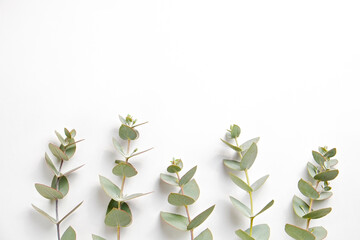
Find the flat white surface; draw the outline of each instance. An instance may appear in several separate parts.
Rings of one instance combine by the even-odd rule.
[[[133,145],[140,148],[155,147],[155,149],[133,161],[139,172],[136,177],[126,182],[126,192],[156,191],[152,194],[131,202],[134,218],[132,226],[122,231],[122,239],[189,239],[189,235],[173,229],[161,222],[159,215],[160,210],[174,210],[166,201],[168,193],[175,190],[160,183],[159,174],[164,171],[172,157],[181,157],[185,164],[185,171],[198,164],[198,170],[195,177],[201,188],[200,200],[190,208],[192,217],[212,204],[217,204],[213,214],[196,232],[209,226],[215,239],[238,239],[233,232],[239,228],[247,228],[248,222],[232,206],[227,196],[231,194],[247,202],[247,195],[231,182],[221,160],[233,154],[219,141],[231,123],[238,123],[242,129],[241,142],[260,135],[258,158],[249,173],[251,182],[266,174],[271,174],[265,186],[255,194],[255,209],[259,209],[271,199],[275,199],[275,205],[255,220],[255,224],[268,223],[271,228],[271,239],[289,239],[284,231],[285,223],[305,224],[294,216],[291,207],[292,194],[299,194],[296,181],[306,176],[305,165],[311,158],[311,151],[321,145],[338,148],[340,176],[333,182],[334,196],[322,206],[333,206],[333,211],[325,218],[312,221],[312,225],[322,225],[329,230],[328,240],[356,239],[356,230],[359,226],[360,200],[357,181],[360,165],[358,150],[360,129],[359,81],[360,77],[360,5],[359,1],[256,1],[228,0],[218,1],[170,0],[100,1],[88,0],[40,1],[0,0],[0,157],[1,196],[0,201],[0,239],[55,239],[55,227],[31,208],[31,203],[53,212],[53,206],[35,191],[34,182],[49,183],[52,177],[44,162],[44,155],[48,142],[56,142],[54,130],[62,131],[63,127],[76,128],[79,138],[87,139],[79,145],[74,159],[65,168],[85,163],[85,167],[70,177],[70,192],[60,204],[62,214],[84,199],[84,205],[62,225],[62,231],[70,224],[76,229],[78,239],[90,239],[90,234],[95,233],[112,240],[116,238],[115,230],[104,226],[104,212],[109,199],[99,186],[98,173],[117,181],[112,174],[113,160],[118,158],[111,141],[119,126],[118,114],[130,114],[150,123],[139,128],[142,137]]]

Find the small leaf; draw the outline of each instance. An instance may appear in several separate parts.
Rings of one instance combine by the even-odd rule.
[[[167,169],[167,170],[169,173],[173,173],[180,172],[181,171],[181,167],[177,165],[170,165]]]
[[[334,157],[336,154],[336,148],[334,148],[328,151],[324,154],[324,157],[329,158]]]
[[[60,160],[69,160],[68,156],[58,147],[55,145],[51,143],[49,143],[49,148],[53,155]]]
[[[252,184],[251,187],[252,188],[254,192],[260,188],[266,181],[268,179],[269,175],[266,175],[262,177]]]
[[[301,193],[305,196],[310,198],[315,199],[319,198],[320,195],[312,185],[311,183],[302,179],[300,179],[298,183],[298,187]]]
[[[181,206],[190,205],[194,203],[195,201],[194,199],[188,196],[177,193],[170,193],[168,197],[168,202],[173,205],[176,206]]]
[[[161,173],[160,175],[160,179],[164,182],[171,185],[176,186],[180,185],[178,183],[178,179],[176,177],[166,174]]]
[[[68,159],[72,158],[76,151],[76,145],[74,140],[72,138],[70,142],[71,144],[72,145],[68,145],[65,150],[65,153]]]
[[[328,170],[329,169],[333,167],[338,164],[338,160],[336,159],[331,159],[325,162],[325,166]]]
[[[120,226],[123,227],[127,226],[131,223],[132,219],[130,215],[125,211],[114,208],[106,215],[105,219],[105,223],[107,226],[116,227]]]
[[[138,172],[137,171],[133,166],[132,164],[125,162],[120,162],[119,164],[114,167],[112,171],[114,175],[120,176],[124,176],[128,178],[135,176]]]
[[[252,233],[252,237],[256,240],[268,240],[270,236],[270,229],[268,225],[266,224],[259,224],[261,225],[257,225],[253,226]],[[250,234],[250,229],[248,229],[247,228],[246,233]]]
[[[67,128],[64,128],[64,132],[66,136],[66,137],[71,138],[72,138],[70,131],[69,132]]]
[[[120,115],[119,114],[119,118],[122,124],[126,124],[126,122],[125,118],[124,118]]]
[[[196,166],[191,169],[185,174],[183,176],[180,180],[179,183],[180,186],[182,186],[189,182],[195,174],[197,169],[197,166]]]
[[[312,150],[312,154],[314,159],[320,166],[324,167],[324,163],[326,160],[323,155],[322,156],[319,152],[313,151]]]
[[[76,134],[76,130],[74,129],[73,128],[70,132],[71,136],[71,138],[75,138]]]
[[[65,140],[61,135],[61,134],[56,131],[55,132],[55,133],[57,137],[61,144],[66,145],[66,141]]]
[[[208,228],[206,229],[199,234],[194,240],[213,240],[213,237],[211,232]]]
[[[334,170],[328,170],[324,172],[322,172],[314,176],[314,179],[322,181],[329,181],[335,179],[339,173],[340,172],[336,169]]]
[[[52,181],[51,186],[52,188],[56,189],[62,193],[62,194],[64,198],[67,194],[69,190],[69,183],[66,177],[64,176],[59,177],[59,180],[58,179],[58,177],[54,176]],[[57,181],[59,181],[58,184],[58,187],[57,185]]]
[[[63,194],[55,189],[45,185],[36,183],[35,186],[36,190],[44,197],[51,200],[60,199],[62,199],[64,197]]]
[[[107,214],[114,208],[118,209],[119,207],[119,203],[121,203],[116,201],[112,199],[111,199],[108,205],[107,210],[105,215]]]
[[[183,186],[184,195],[188,196],[192,198],[196,201],[199,197],[200,193],[200,190],[198,185],[194,178],[191,181]]]
[[[92,234],[92,239],[95,240],[106,240],[106,239],[96,235]]]
[[[45,154],[45,161],[47,165],[54,174],[54,175],[59,176],[60,174],[58,170],[56,168],[54,164],[46,152]]]
[[[100,183],[103,189],[107,195],[116,201],[120,201],[121,199],[120,192],[121,192],[119,187],[113,183],[108,179],[100,175],[99,176]]]
[[[309,205],[304,201],[300,198],[295,195],[294,195],[292,203],[294,212],[300,217],[302,217],[309,212]]]
[[[246,152],[254,142],[255,143],[257,144],[260,139],[261,138],[258,137],[251,139],[247,141],[240,145],[240,149],[241,148],[243,152]]]
[[[242,149],[238,147],[233,145],[226,141],[222,139],[221,140],[221,141],[231,148],[237,152],[241,152],[242,150]]]
[[[232,181],[238,186],[245,191],[251,193],[249,192],[253,192],[253,189],[246,183],[241,179],[235,175],[231,173],[229,174]]]
[[[212,206],[204,211],[198,215],[192,220],[191,221],[187,227],[188,230],[191,230],[197,227],[203,223],[209,216],[211,214],[215,207],[215,205]]]
[[[318,170],[316,166],[309,162],[307,164],[307,170],[309,174],[313,179],[314,177],[318,172]]]
[[[52,223],[56,224],[56,219],[55,219],[52,217],[47,213],[41,209],[32,204],[32,207],[38,212],[49,219]]]
[[[242,159],[240,163],[241,167],[241,168],[246,169],[250,169],[254,162],[256,158],[257,154],[257,147],[256,143],[252,143],[252,144],[248,150],[247,150]]]
[[[76,240],[76,234],[74,230],[71,226],[69,226],[62,236],[61,239],[62,240]]]
[[[58,222],[59,224],[63,221],[69,216],[78,208],[82,205],[83,201],[81,202],[70,211]]]
[[[304,215],[303,217],[302,215],[302,218],[307,219],[317,219],[321,218],[325,216],[331,212],[332,208],[326,208],[322,209],[316,210]]]
[[[240,162],[235,160],[232,160],[224,159],[224,165],[230,169],[237,171],[241,171],[245,169],[241,169],[240,164]]]
[[[137,139],[139,135],[138,131],[126,125],[122,124],[119,129],[119,135],[121,139],[126,140],[133,140]]]
[[[127,201],[137,198],[147,195],[153,192],[149,192],[147,193],[137,193],[129,195],[125,195],[124,197],[119,200],[121,201]]]
[[[309,228],[309,232],[310,232],[315,235],[316,239],[317,240],[322,240],[326,238],[327,234],[327,230],[324,228],[320,226],[316,227]]]
[[[313,199],[319,201],[325,200],[329,198],[333,195],[333,193],[328,191],[325,191],[320,193],[320,197],[316,199]]]
[[[315,236],[311,233],[307,231],[306,230],[293,225],[287,224],[286,223],[285,229],[286,233],[293,238],[297,240],[315,240]]]
[[[274,200],[271,200],[266,206],[257,213],[254,217],[255,217],[262,213],[268,209],[274,204]]]
[[[165,212],[161,212],[160,215],[163,220],[164,221],[171,226],[179,230],[186,231],[187,231],[187,226],[189,223],[188,218],[178,214],[171,213]]]
[[[231,196],[230,195],[230,199],[234,207],[238,209],[244,216],[250,218],[251,216],[251,210],[244,204],[235,198]]]
[[[115,138],[112,139],[113,143],[113,144],[116,150],[124,156],[125,156],[125,154],[121,145]]]
[[[236,235],[238,236],[243,240],[255,240],[254,238],[249,235],[249,234],[244,231],[240,229],[239,228],[236,232],[235,230]]]
[[[234,124],[233,126],[232,124],[231,133],[231,138],[235,138],[239,137],[239,136],[241,132],[241,130],[239,126]]]
[[[82,164],[84,165],[81,165],[64,173],[60,175],[66,176],[72,173],[73,172],[74,172],[84,166],[86,164]]]

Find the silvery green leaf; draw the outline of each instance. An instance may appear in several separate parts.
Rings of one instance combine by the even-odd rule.
[[[178,179],[176,177],[166,174],[161,173],[160,175],[160,179],[164,182],[171,185],[176,186],[180,185],[178,183]]]
[[[243,150],[241,148],[231,144],[228,142],[222,139],[220,140],[223,142],[228,146],[237,152],[241,152]]]
[[[58,147],[55,145],[51,143],[49,143],[49,148],[53,155],[59,159],[60,160],[69,160],[68,156]]]
[[[120,153],[125,157],[126,157],[126,154],[125,154],[123,149],[120,143],[114,138],[111,140],[113,140],[113,144],[116,150]]]
[[[237,229],[239,230],[235,231],[236,235],[240,237],[242,240],[256,240],[252,237],[246,232],[241,229]]]
[[[260,139],[261,138],[258,137],[251,139],[247,141],[240,145],[240,149],[241,148],[243,152],[246,152],[254,142],[255,143],[257,144]]]
[[[315,227],[309,228],[309,232],[310,232],[315,235],[316,239],[317,240],[322,240],[326,238],[327,234],[327,230],[321,226],[319,226]]]
[[[293,225],[287,224],[286,223],[285,229],[286,233],[291,237],[297,240],[315,240],[315,235],[306,230]]]
[[[137,171],[133,166],[132,164],[125,162],[120,162],[119,164],[114,167],[112,171],[114,175],[120,176],[124,176],[128,178],[135,176],[138,172]]]
[[[312,151],[312,154],[314,159],[320,166],[324,167],[324,164],[326,160],[323,155],[318,152],[314,151]]]
[[[329,169],[333,167],[338,164],[338,160],[336,159],[331,159],[325,162],[325,166],[328,170]]]
[[[60,176],[60,174],[58,170],[56,168],[54,164],[46,152],[45,155],[45,161],[47,165],[54,174],[54,175],[59,176]]]
[[[66,137],[71,138],[72,138],[70,131],[66,128],[64,128],[64,132],[66,136]]]
[[[107,178],[100,175],[99,176],[100,183],[103,189],[107,195],[116,201],[121,201],[122,197],[120,194],[120,192],[121,192],[119,187],[113,183],[108,179]]]
[[[302,218],[309,219],[316,219],[321,218],[325,216],[331,212],[332,208],[326,208],[322,209],[316,210],[304,215],[303,217],[302,215]]]
[[[264,207],[262,207],[264,208],[260,210],[254,217],[255,217],[262,213],[268,209],[274,204],[274,200],[272,200]]]
[[[328,191],[325,191],[320,193],[320,197],[316,199],[313,199],[319,201],[328,199],[329,198],[333,195],[333,193]]]
[[[38,212],[49,219],[52,223],[56,224],[56,219],[55,219],[52,217],[47,213],[41,209],[32,204],[32,207]]]
[[[251,189],[252,188],[254,192],[260,188],[266,181],[268,179],[269,175],[266,175],[262,177],[256,181],[251,185]]]
[[[61,135],[61,134],[56,131],[55,132],[55,133],[57,137],[61,144],[66,145],[67,144],[65,140]]]
[[[259,224],[261,225],[257,225],[253,226],[252,233],[252,237],[256,240],[268,240],[270,236],[270,229],[268,225],[266,224]],[[250,228],[246,230],[246,233],[250,234]]]
[[[322,181],[330,181],[336,178],[339,173],[340,172],[336,169],[334,170],[327,170],[324,172],[318,173],[318,174],[314,176],[314,179]]]
[[[187,227],[188,230],[191,230],[197,227],[203,223],[209,216],[211,214],[215,207],[215,205],[212,206],[201,213],[191,220],[191,221]]]
[[[181,167],[177,165],[170,165],[167,169],[168,172],[171,173],[175,173],[181,171]]]
[[[186,173],[181,178],[179,182],[179,185],[182,186],[189,182],[195,174],[197,169],[197,166],[195,166]]]
[[[311,183],[302,179],[300,179],[298,183],[298,187],[301,193],[305,196],[310,198],[315,199],[319,198],[320,195],[312,185]]]
[[[196,201],[199,197],[200,193],[200,190],[198,185],[194,178],[192,180],[183,186],[184,195],[188,196],[192,198]]]
[[[62,240],[76,240],[76,233],[74,229],[70,226],[69,226],[62,236],[61,239]]]
[[[294,212],[300,217],[302,217],[309,212],[309,205],[304,201],[300,198],[295,195],[294,195],[292,203]]]
[[[96,235],[92,234],[92,239],[95,240],[106,240],[106,239]]]
[[[106,215],[105,220],[105,224],[108,226],[113,227],[117,227],[119,226],[124,227],[129,225],[132,221],[131,215],[126,212],[126,211],[119,209],[114,208]]]
[[[177,193],[170,193],[168,197],[168,202],[173,205],[176,206],[181,206],[190,205],[194,203],[195,201],[194,199],[188,196]]]
[[[211,232],[208,228],[206,229],[199,234],[194,240],[213,240],[213,237]]]
[[[237,171],[241,171],[245,169],[241,169],[240,162],[235,160],[232,160],[224,159],[224,165],[230,169]]]
[[[160,215],[163,220],[164,221],[171,226],[179,230],[186,231],[187,231],[187,226],[189,223],[188,218],[184,216],[177,214],[165,212],[161,212]]]
[[[121,139],[126,140],[134,140],[138,138],[139,136],[139,134],[137,130],[130,127],[126,125],[122,124],[119,129],[119,135]]]
[[[244,204],[235,198],[231,196],[230,195],[230,199],[234,207],[238,209],[244,216],[250,218],[251,216],[251,210]]]
[[[246,169],[250,169],[253,164],[255,160],[257,155],[257,151],[258,151],[256,143],[252,143],[252,144],[249,148],[245,153],[240,163],[241,168]]]
[[[45,185],[36,183],[35,186],[36,190],[44,197],[51,200],[60,199],[62,199],[64,197],[62,193],[59,191],[55,189]]]
[[[230,135],[231,133],[231,138],[235,138],[239,137],[239,136],[241,132],[241,130],[239,126],[234,124],[233,126],[232,124]]]
[[[336,154],[336,148],[334,148],[328,151],[324,154],[324,157],[329,158],[334,157]]]
[[[149,192],[147,193],[137,193],[129,195],[125,195],[124,197],[119,200],[121,201],[127,201],[137,198],[147,195],[153,192]]]
[[[231,173],[229,174],[232,181],[238,186],[242,189],[247,192],[253,192],[253,189],[246,183],[241,179],[235,175]]]
[[[58,177],[54,176],[52,181],[51,186],[52,188],[56,189],[62,193],[62,194],[64,198],[67,194],[69,190],[69,183],[66,177],[64,176],[59,177],[59,179],[58,181]],[[58,182],[58,187],[57,184],[57,180]]]
[[[317,167],[312,164],[313,163],[308,162],[307,165],[307,170],[309,174],[313,179],[314,177],[318,172],[318,171]]]

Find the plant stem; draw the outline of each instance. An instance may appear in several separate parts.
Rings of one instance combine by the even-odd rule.
[[[184,205],[187,215],[189,223],[191,222],[191,219],[188,207],[187,205]],[[193,229],[190,230],[191,240],[194,240],[194,234]],[[184,191],[182,186],[180,186],[182,195],[184,195]],[[177,177],[180,182],[180,177],[177,171],[176,173]]]
[[[59,206],[59,201],[57,198],[55,201],[56,220],[58,222],[59,220],[59,214],[58,210]],[[56,224],[57,230],[57,236],[58,240],[61,240],[60,235],[60,225],[59,223]],[[56,190],[60,189],[59,188],[59,185],[60,177],[57,177],[56,184]],[[61,160],[58,172],[60,173],[61,171],[64,160]]]
[[[315,200],[311,198],[310,200],[309,209],[309,213],[312,212],[312,206],[314,201]],[[310,218],[308,219],[307,220],[306,230],[308,230],[310,223],[311,219]],[[318,186],[320,182],[321,181],[317,181],[315,189],[317,190]]]

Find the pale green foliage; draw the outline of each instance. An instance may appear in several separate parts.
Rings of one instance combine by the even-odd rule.
[[[61,218],[59,217],[58,210],[58,201],[63,198],[68,194],[69,190],[69,182],[66,176],[67,176],[74,172],[85,165],[83,165],[67,171],[63,173],[62,170],[63,164],[68,161],[74,156],[76,149],[76,144],[81,141],[75,141],[76,132],[74,129],[69,132],[66,128],[64,129],[65,137],[63,137],[59,132],[55,131],[57,137],[61,144],[58,146],[52,143],[48,145],[51,153],[56,159],[56,165],[49,155],[45,152],[45,162],[53,174],[54,175],[50,186],[42,184],[36,183],[35,186],[40,195],[47,199],[55,201],[55,210],[57,217],[55,218],[41,209],[34,205],[32,205],[35,210],[44,216],[57,226],[57,232],[58,240],[60,240],[60,224],[78,208],[82,203],[80,203],[71,210]],[[76,240],[76,233],[72,227],[68,227],[68,229],[64,233],[61,238],[61,240]]]
[[[177,206],[183,206],[186,211],[186,217],[178,214],[166,212],[161,212],[160,215],[162,220],[166,223],[175,228],[179,230],[186,231],[190,231],[191,240],[194,240],[194,230],[196,228],[200,225],[207,219],[214,209],[215,205],[210,207],[196,216],[196,217],[191,220],[188,205],[194,204],[199,197],[200,193],[199,186],[193,178],[197,169],[197,165],[191,169],[180,178],[179,172],[183,169],[183,163],[181,159],[172,159],[170,166],[166,169],[170,173],[175,174],[175,176],[167,174],[160,174],[160,178],[163,182],[173,186],[179,187],[179,192],[174,192],[169,194],[168,198],[168,202],[172,205]],[[195,240],[212,240],[213,238],[210,230],[206,229],[197,236]]]
[[[309,199],[309,204],[300,198],[296,196],[293,197],[293,209],[296,215],[303,219],[306,219],[306,229],[301,228],[290,224],[286,224],[285,229],[286,233],[291,237],[297,240],[321,240],[326,238],[327,234],[327,230],[320,226],[309,228],[311,219],[318,219],[323,217],[330,213],[332,209],[331,207],[314,210],[312,204],[316,201],[321,201],[330,198],[333,194],[330,190],[329,182],[337,177],[339,173],[339,171],[333,167],[339,162],[335,159],[329,159],[336,155],[336,147],[327,151],[327,147],[320,147],[319,152],[315,151],[312,151],[313,160],[319,165],[315,166],[313,163],[307,162],[307,168],[311,181],[307,181],[301,178],[298,183],[298,189],[303,195]]]
[[[114,138],[112,140],[114,147],[120,154],[121,160],[115,160],[115,165],[111,172],[120,178],[121,186],[117,185],[107,178],[103,176],[99,175],[100,184],[105,193],[111,198],[107,208],[104,221],[107,226],[112,227],[116,227],[118,230],[118,240],[120,237],[120,227],[127,227],[131,225],[132,221],[132,215],[131,210],[127,202],[133,199],[149,194],[150,193],[137,193],[128,195],[124,193],[125,179],[136,176],[138,172],[134,166],[128,161],[132,158],[152,149],[149,149],[138,152],[137,147],[131,151],[130,150],[133,141],[139,138],[139,133],[136,127],[147,123],[136,124],[137,120],[128,114],[126,118],[119,116],[121,123],[118,133],[120,139],[118,140]],[[93,240],[103,240],[105,239],[96,235],[92,235]]]
[[[237,199],[231,196],[230,197],[231,202],[235,208],[239,210],[241,214],[250,219],[250,228],[246,230],[239,229],[235,232],[238,237],[244,240],[268,240],[270,236],[270,229],[268,225],[264,224],[253,226],[254,218],[268,209],[274,204],[274,200],[272,200],[268,203],[256,214],[254,214],[253,203],[253,193],[262,187],[270,175],[266,175],[260,178],[251,185],[248,175],[248,171],[254,163],[257,156],[258,149],[257,144],[260,138],[254,138],[247,141],[240,145],[239,146],[237,138],[240,136],[241,131],[240,127],[234,124],[230,126],[230,129],[228,130],[227,137],[234,140],[235,144],[226,141],[221,139],[228,147],[235,151],[237,155],[237,159],[224,159],[224,165],[229,169],[233,171],[244,171],[246,176],[246,180],[242,179],[233,173],[229,172],[230,179],[240,188],[249,194],[251,208],[250,208]]]

